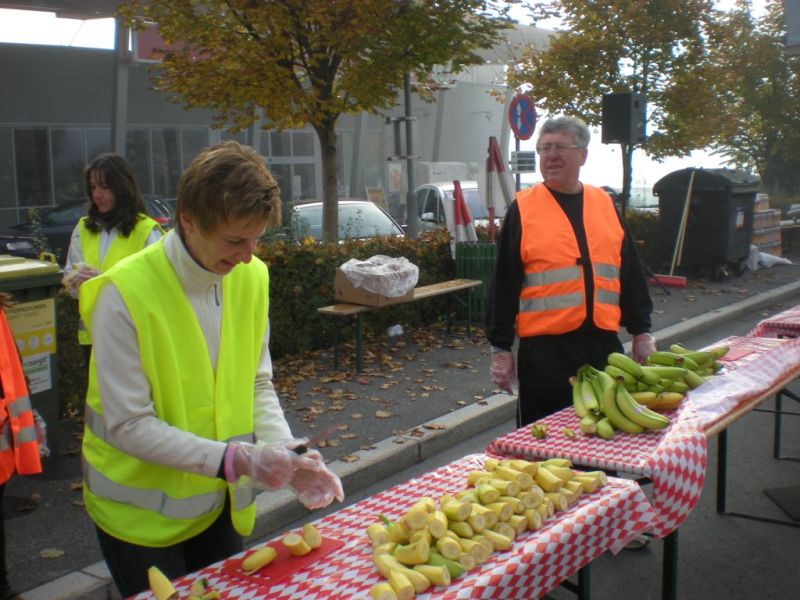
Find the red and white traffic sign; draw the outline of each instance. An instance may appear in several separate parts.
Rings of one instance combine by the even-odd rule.
[[[511,128],[518,140],[526,140],[531,138],[534,132],[537,118],[536,111],[532,101],[526,94],[518,94],[511,101],[508,115]]]

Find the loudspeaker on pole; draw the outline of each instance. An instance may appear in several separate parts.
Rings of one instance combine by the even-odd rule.
[[[602,95],[602,120],[601,141],[605,144],[611,143],[640,144],[646,140],[646,102],[643,94],[627,92],[628,93],[615,93]]]

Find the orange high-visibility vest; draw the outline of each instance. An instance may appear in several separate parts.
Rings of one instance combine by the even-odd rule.
[[[520,250],[525,276],[521,292],[516,326],[519,337],[566,333],[577,329],[586,319],[586,285],[579,247],[570,221],[556,200],[543,183],[516,194],[522,228]],[[590,264],[594,282],[593,322],[598,328],[615,332],[619,331],[620,315],[619,301],[621,254],[624,233],[612,201],[606,192],[595,187],[583,185],[583,222],[588,245]]]
[[[13,473],[26,474],[35,474],[41,472],[41,463],[36,429],[29,395],[15,342],[4,312],[0,310],[0,367],[0,381],[1,385],[0,396],[0,484],[5,483]]]

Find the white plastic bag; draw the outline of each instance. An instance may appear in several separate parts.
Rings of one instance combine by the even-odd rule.
[[[382,295],[390,298],[403,296],[414,288],[418,282],[419,268],[404,257],[394,258],[383,255],[376,255],[364,261],[351,259],[339,267],[354,287],[363,289],[369,292]]]

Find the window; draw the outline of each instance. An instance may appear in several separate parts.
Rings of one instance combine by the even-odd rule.
[[[16,209],[16,204],[14,178],[14,170],[12,146],[12,131],[10,127],[0,127],[0,207],[5,208],[12,208]],[[14,217],[13,222],[17,219]]]
[[[140,188],[143,193],[153,193],[153,188],[150,164],[150,153],[149,130],[145,129],[134,129],[132,128],[128,130],[126,137],[126,158],[132,166]]]
[[[182,166],[184,171],[187,168],[190,162],[199,154],[201,150],[208,146],[208,131],[204,129],[202,130],[185,130],[181,131],[182,150]]]
[[[58,205],[85,198],[86,194],[85,185],[83,174],[86,164],[84,146],[83,131],[78,128],[53,128],[51,132],[51,145],[55,204]]]
[[[16,174],[19,205],[25,207],[47,206],[52,204],[51,200],[50,155],[48,147],[48,137],[46,128],[16,128],[14,132],[14,143],[16,151]]]
[[[152,129],[153,193],[165,197],[176,197],[177,191],[177,183],[182,173],[179,136],[179,130],[174,128]]]

